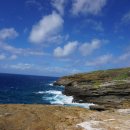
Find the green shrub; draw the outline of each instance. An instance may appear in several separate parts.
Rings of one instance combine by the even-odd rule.
[[[126,74],[122,74],[114,78],[114,80],[123,80],[128,78],[129,77],[128,74],[124,73]]]
[[[94,86],[96,88],[100,88],[101,83],[99,82],[101,81],[95,81]]]

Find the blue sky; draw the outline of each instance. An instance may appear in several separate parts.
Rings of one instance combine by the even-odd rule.
[[[60,76],[83,72],[87,72],[97,70],[121,67],[125,67],[130,66],[130,1],[128,0],[1,0],[0,9],[0,72],[5,73],[29,74],[36,75]]]

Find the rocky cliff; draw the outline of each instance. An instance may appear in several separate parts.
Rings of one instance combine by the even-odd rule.
[[[67,95],[72,95],[74,96],[74,100],[78,102],[89,102],[101,105],[105,107],[106,108],[123,108],[130,107],[130,68],[122,68],[120,69],[114,69],[101,71],[97,71],[89,73],[75,74],[76,75],[66,76],[61,78],[54,84],[57,85],[64,85],[65,87],[65,91],[63,92]]]

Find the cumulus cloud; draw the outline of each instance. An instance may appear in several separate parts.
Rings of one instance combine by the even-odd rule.
[[[1,29],[0,32],[0,41],[3,40],[5,40],[9,38],[15,38],[19,35],[18,34],[14,28],[3,28],[5,29]]]
[[[77,41],[72,41],[74,42],[70,42],[63,47],[64,48],[58,47],[54,50],[54,56],[60,58],[66,57],[70,55],[76,50],[78,43]]]
[[[6,58],[5,54],[0,54],[0,60],[2,60],[6,59]]]
[[[90,42],[92,43],[85,43],[81,45],[79,49],[82,55],[85,56],[92,54],[93,52],[101,47],[102,41],[97,39],[95,39]]]
[[[15,47],[6,43],[5,41],[8,39],[12,38],[16,38],[18,35],[18,34],[14,28],[3,28],[5,29],[1,29],[0,32],[0,51],[1,53],[5,53],[7,55],[0,55],[0,60],[8,59],[13,60],[17,59],[18,56],[42,56],[47,54],[43,52],[35,49],[36,50],[29,48],[19,48],[21,47],[17,48]]]
[[[105,54],[107,55],[103,55],[97,58],[92,61],[90,61],[86,62],[86,66],[99,66],[104,65],[111,61],[113,56],[110,54]]]
[[[102,8],[106,5],[107,0],[73,0],[72,10],[71,11],[73,15],[86,14],[84,15],[89,14],[96,15],[101,12]]]
[[[66,2],[66,0],[52,0],[52,6],[62,15],[64,15],[64,9]]]
[[[53,13],[44,17],[35,25],[33,27],[29,37],[30,42],[38,44],[36,43],[45,43],[49,41],[49,39],[57,35],[57,34],[61,28],[63,24],[64,21],[63,20],[61,16],[55,12],[53,12]]]

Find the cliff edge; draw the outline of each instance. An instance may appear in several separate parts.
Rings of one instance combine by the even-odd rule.
[[[79,102],[83,102],[94,103],[106,108],[130,108],[130,67],[128,68],[113,69],[107,70],[96,71],[89,73],[84,73],[78,74],[62,77],[56,82],[55,81],[55,85],[64,85],[65,87],[65,89],[64,94],[73,96],[75,101]]]

